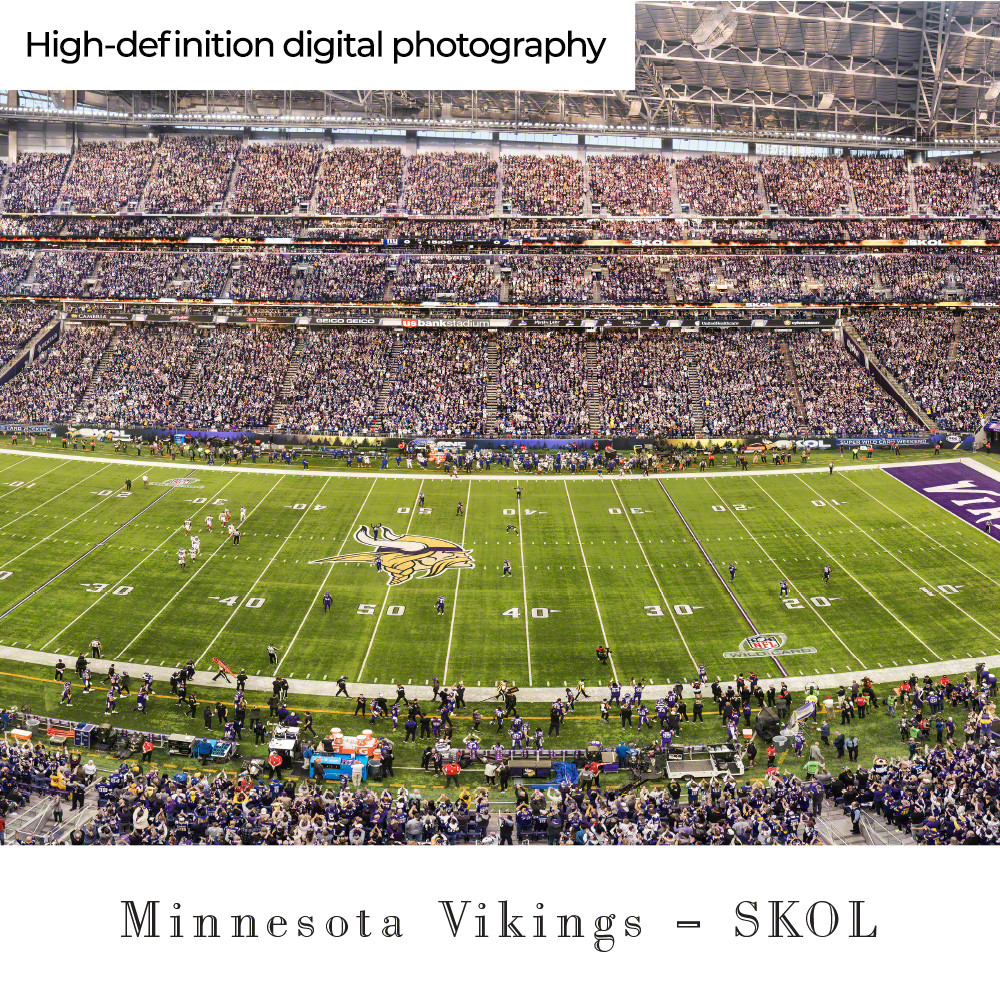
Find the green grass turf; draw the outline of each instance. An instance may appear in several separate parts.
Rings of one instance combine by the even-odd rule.
[[[231,705],[233,687],[193,687],[200,702],[195,720],[185,715],[165,682],[157,682],[145,717],[132,711],[136,699],[119,699],[119,715],[104,716],[105,677],[98,678],[93,695],[84,696],[72,669],[66,674],[74,683],[73,706],[59,706],[62,685],[52,679],[52,670],[31,664],[8,661],[0,665],[0,697],[5,705],[27,706],[34,713],[63,719],[96,723],[111,722],[114,726],[170,733],[206,734],[201,708],[218,700]],[[578,749],[597,739],[607,746],[614,746],[624,737],[620,722],[614,714],[608,724],[599,719],[599,697],[605,692],[594,690],[592,699],[570,714],[559,735],[545,736],[546,749]],[[880,709],[841,728],[838,714],[830,718],[831,734],[839,730],[858,736],[860,764],[869,765],[875,756],[890,758],[906,754],[907,746],[900,738],[896,720]],[[385,780],[392,787],[403,785],[442,792],[444,779],[419,768],[426,740],[404,744],[402,728],[394,734],[389,719],[375,725],[376,734],[389,736],[395,743],[395,778]],[[351,734],[369,726],[352,716],[354,701],[294,694],[289,697],[289,709],[313,712],[316,732],[321,735],[334,725]],[[679,743],[717,742],[725,739],[724,727],[710,698],[705,707],[705,722],[683,724]],[[488,720],[495,703],[471,703],[454,718],[456,743],[471,731],[471,713],[477,706]],[[548,704],[521,703],[519,709],[532,727],[548,731]],[[154,753],[154,763],[174,770],[204,770],[197,762],[183,760],[159,750]],[[790,750],[779,754],[778,763],[783,772],[803,775],[807,756],[798,757]],[[654,717],[654,729],[624,729],[625,740],[633,745],[659,739]],[[243,758],[264,757],[264,747],[254,747],[252,736],[238,744]],[[826,766],[833,772],[850,761],[837,759],[833,745],[822,747]],[[495,726],[485,720],[480,731],[486,748],[496,740]],[[816,723],[807,724],[808,745],[819,738],[818,729],[826,717],[821,713]],[[956,736],[960,741],[967,714],[960,710],[951,713],[956,725]],[[120,761],[87,753],[101,767],[116,768]],[[250,704],[260,705],[266,718],[267,711],[262,692],[248,692]],[[749,775],[763,775],[763,745],[758,740],[759,754],[757,766]],[[482,773],[475,769],[462,780],[470,784],[482,783]],[[631,774],[605,776],[604,782],[614,785],[629,779]],[[891,685],[875,685],[880,702]],[[506,731],[499,741],[509,746],[510,739]],[[800,704],[803,696],[795,694],[794,704]],[[424,701],[424,710],[434,707]]]
[[[525,686],[561,688],[583,676],[597,689],[615,675],[660,683],[692,677],[700,662],[715,676],[753,668],[764,678],[780,676],[773,661],[725,659],[753,631],[700,552],[663,490],[671,497],[722,572],[731,560],[739,566],[733,590],[756,630],[783,632],[789,648],[815,647],[817,653],[782,657],[788,673],[811,675],[1000,653],[1000,625],[995,614],[1000,583],[1000,546],[878,470],[837,458],[838,473],[663,478],[609,477],[601,481],[562,476],[522,478],[522,502],[515,500],[514,480],[450,479],[439,472],[385,478],[255,474],[246,467],[198,467],[195,487],[167,487],[173,463],[101,456],[102,462],[75,462],[71,450],[59,460],[0,453],[0,612],[16,608],[0,620],[0,644],[74,656],[98,637],[108,658],[170,667],[192,658],[203,668],[216,656],[233,668],[268,676],[267,643],[278,646],[282,676],[312,680],[334,679],[343,673],[366,682],[420,684],[433,678],[486,686],[503,677]],[[392,586],[367,563],[312,562],[330,556],[371,551],[352,537],[359,525],[372,523],[465,546],[476,566]],[[239,549],[225,542],[216,517],[226,505],[250,510]],[[182,572],[176,558],[187,516],[204,543],[200,560]],[[152,486],[122,495],[123,478],[149,470]],[[600,667],[593,649],[604,641],[613,649],[613,667]],[[782,577],[789,581],[791,608],[778,597]],[[831,582],[824,586],[821,570],[826,561],[834,568]],[[207,510],[216,514],[215,533],[204,530]],[[320,597],[328,589],[334,606],[325,614]],[[435,614],[436,596],[446,598],[446,614]],[[501,575],[504,557],[511,560],[512,575]]]

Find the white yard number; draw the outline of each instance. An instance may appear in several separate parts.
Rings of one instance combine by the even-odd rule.
[[[691,606],[686,604],[674,604],[673,611],[676,615],[681,616],[691,615],[695,609]],[[664,611],[662,606],[645,606],[644,609],[647,617],[659,617],[664,616]]]
[[[955,595],[959,593],[960,588],[953,585],[941,585],[934,588],[922,587],[918,589],[929,596],[936,596],[936,592],[945,595]]]
[[[819,507],[823,507],[827,506],[827,502],[823,500],[811,500],[812,505]],[[829,503],[834,506],[838,506],[842,505],[840,501],[834,499],[830,499]]]
[[[614,515],[618,515],[622,514],[622,510],[619,508],[608,508],[609,513]]]
[[[405,611],[405,606],[389,606],[386,610],[386,615],[391,616],[402,616]]]
[[[820,595],[808,599],[814,607],[831,607],[831,601],[824,596]],[[796,598],[783,598],[782,601],[786,608],[794,610],[804,609],[805,606]]]
[[[4,571],[0,571],[0,581],[5,580],[11,577],[13,571],[2,570]]]
[[[553,609],[541,607],[530,608],[530,617],[537,619],[547,619],[552,614],[562,613],[557,609]],[[519,608],[515,607],[504,611],[501,616],[517,619],[521,617],[521,612]]]
[[[718,512],[725,512],[726,509],[725,506],[719,505],[713,505],[711,510]]]
[[[397,507],[397,513],[404,514],[409,514],[412,508],[409,507]]]
[[[428,515],[432,513],[432,508],[420,507],[418,510],[418,514],[423,515]]]
[[[631,507],[633,508],[629,508],[631,514],[637,514],[635,515],[642,514],[650,512],[643,508]]]
[[[373,604],[360,604],[356,613],[362,615],[374,615],[376,606]]]
[[[517,513],[515,509],[508,508],[503,510],[503,514],[506,516],[513,516]]]
[[[106,590],[110,585],[106,583],[92,583],[90,584],[80,584],[90,593],[100,593]],[[120,585],[111,590],[110,593],[116,596],[126,596],[134,590],[134,586]]]
[[[247,608],[254,609],[262,607],[265,602],[265,598],[256,597],[246,598],[243,606]],[[218,603],[231,607],[235,607],[239,604],[240,600],[239,596],[232,596],[225,598],[208,598],[219,602]]]

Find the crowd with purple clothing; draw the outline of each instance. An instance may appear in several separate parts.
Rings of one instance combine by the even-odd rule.
[[[840,159],[829,157],[792,156],[764,156],[757,161],[763,181],[766,199],[769,203],[788,215],[822,216],[835,214],[849,203],[849,197]]]
[[[751,161],[737,157],[710,154],[705,156],[680,158],[676,162],[676,179],[678,194],[682,206],[693,215],[758,215],[762,207],[759,199],[757,176]]]
[[[483,434],[487,428],[486,417],[488,366],[487,343],[478,333],[433,330],[415,332],[403,339],[399,356],[399,365],[387,395],[383,421],[385,427],[391,434],[426,436],[461,434]]]
[[[150,213],[202,213],[223,202],[227,193],[231,177],[241,145],[241,140],[235,136],[163,136],[158,147],[150,181],[144,198],[143,209]]]
[[[173,423],[207,427],[265,427],[269,425],[298,339],[277,327],[257,326],[244,328],[217,328],[208,335],[194,366],[189,372],[190,396],[177,401],[173,409]]]
[[[370,433],[377,424],[377,404],[395,339],[388,331],[376,328],[368,330],[340,329],[325,331],[308,330],[303,333],[299,351],[301,363],[283,399],[282,427],[293,431],[358,435]]]
[[[883,297],[890,302],[932,302],[938,300],[949,279],[948,274],[951,262],[947,256],[938,254],[883,253],[877,258],[877,267],[884,290]]]
[[[74,211],[84,213],[115,213],[132,204],[138,205],[151,171],[157,143],[147,140],[84,141],[78,148],[63,185],[61,199],[71,205]]]
[[[418,215],[490,215],[495,211],[498,169],[497,162],[486,153],[452,152],[416,153],[407,158],[403,195],[405,208],[408,213]]]
[[[601,434],[610,435],[665,436],[690,437],[695,431],[690,390],[685,371],[685,345],[673,331],[639,331],[598,335]]]
[[[79,409],[81,419],[88,424],[102,426],[165,426],[170,422],[198,345],[198,340],[191,326],[140,323],[130,327],[127,333],[114,335],[105,363],[94,373],[90,388]]]
[[[583,166],[575,155],[520,155],[505,155],[502,160],[504,200],[510,203],[515,212],[531,215],[576,215],[582,211],[584,200]]]
[[[85,281],[93,274],[102,257],[101,252],[73,250],[69,251],[38,251],[38,261],[32,281],[32,285],[37,286],[39,294],[46,296],[80,296],[84,290]]]
[[[320,214],[339,215],[381,214],[397,208],[402,188],[403,166],[402,151],[397,147],[373,146],[369,147],[338,147],[321,153],[316,186],[316,209]]]
[[[21,154],[10,168],[2,209],[7,212],[48,212],[54,208],[70,159],[70,153],[32,153]]]
[[[912,311],[896,310],[870,314],[858,314],[852,317],[855,327],[881,362],[945,432],[968,432],[977,430],[983,416],[988,416],[1000,395],[1000,375],[996,361],[996,347],[1000,329],[993,314],[976,310],[957,317],[951,312],[930,310]]]
[[[89,385],[95,369],[110,341],[114,329],[107,325],[89,324],[65,324],[58,340],[37,359],[0,388],[0,419],[23,422],[65,422],[72,417]]]
[[[243,146],[237,158],[235,187],[230,204],[231,212],[247,214],[283,214],[291,212],[310,200],[322,146],[316,143],[262,143],[250,142]]]
[[[416,302],[435,300],[440,297],[448,297],[464,302],[499,301],[500,277],[498,269],[491,260],[482,256],[450,257],[444,258],[432,256],[406,256],[399,259],[393,279],[393,301]]]
[[[974,169],[971,158],[941,158],[913,169],[913,180],[916,202],[918,211],[939,215],[968,215],[973,206]]]
[[[611,214],[626,216],[659,215],[668,216],[674,214],[671,193],[670,161],[654,154],[619,155],[609,154],[588,157],[591,197]]]
[[[797,386],[803,401],[809,433],[824,436],[828,434],[847,436],[880,436],[890,438],[916,432],[919,428],[913,418],[902,410],[898,403],[881,390],[870,375],[827,333],[816,331],[787,336],[786,341],[797,378]]]
[[[54,309],[49,305],[10,301],[12,302],[0,302],[0,368],[5,367],[18,350],[46,325],[54,317]],[[0,259],[0,273],[4,263]]]
[[[582,332],[525,330],[505,332],[499,342],[498,388],[498,432],[507,435],[527,434],[536,435],[563,434],[576,435],[589,426],[587,395],[586,338]]]
[[[904,215],[909,213],[908,187],[906,161],[900,156],[853,155],[847,158],[848,169],[859,213],[866,215]]]
[[[726,334],[705,338],[697,347],[701,357],[700,375],[704,393],[704,426],[710,437],[758,435],[770,437],[794,432],[799,424],[789,373],[776,338],[729,330]]]
[[[509,281],[509,301],[543,304],[582,303],[592,301],[593,291],[593,278],[589,267],[590,261],[584,259],[517,255],[506,255],[500,259],[501,267],[509,266],[511,270]]]

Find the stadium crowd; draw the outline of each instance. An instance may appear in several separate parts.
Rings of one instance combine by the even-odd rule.
[[[137,207],[150,175],[157,144],[147,140],[118,141],[81,142],[70,166],[60,197],[78,213],[115,213],[131,205]]]
[[[622,155],[595,155],[588,159],[590,186],[593,200],[598,202],[612,215],[638,216],[647,215],[674,215],[671,192],[670,161],[652,154]],[[608,226],[613,232],[616,227]]]
[[[229,136],[190,136],[174,137],[164,136],[157,149],[150,182],[143,200],[143,210],[150,213],[202,213],[222,204],[227,193],[231,177],[241,145],[241,139]]]
[[[498,376],[498,433],[510,435],[521,434],[542,435],[561,434],[576,435],[589,426],[587,399],[586,339],[583,333],[558,331],[527,330],[506,332],[500,337]]]
[[[321,155],[317,178],[316,209],[320,214],[341,215],[380,214],[397,209],[402,188],[403,158],[401,150],[395,147],[382,147],[338,148],[324,151]]]
[[[417,215],[491,215],[496,207],[498,163],[485,153],[447,152],[418,153],[408,157],[404,171],[403,201],[407,212]]]
[[[782,156],[765,156],[758,160],[767,202],[788,215],[821,216],[835,214],[849,204],[849,198],[840,160],[832,157]]]
[[[357,435],[369,434],[376,426],[377,403],[389,363],[394,341],[391,334],[381,329],[364,330],[340,329],[320,332],[311,329],[304,332],[298,350],[299,366],[284,397],[280,425],[286,429],[306,433],[331,433]]]
[[[611,435],[664,436],[690,437],[696,430],[691,412],[692,402],[685,368],[684,345],[675,333],[664,331],[645,331],[599,334],[597,340],[601,433]]]
[[[502,158],[503,186],[503,199],[510,203],[515,212],[531,215],[574,215],[580,213],[584,203],[582,162],[575,156],[553,155],[542,156],[528,154],[524,155],[507,155]]]
[[[315,143],[251,143],[242,146],[237,160],[235,186],[230,205],[232,212],[248,214],[288,214],[310,200],[322,147]]]
[[[482,435],[487,429],[486,416],[488,369],[488,353],[485,339],[478,333],[436,330],[415,332],[402,339],[398,367],[386,397],[383,425],[391,434],[420,436],[465,434]]]

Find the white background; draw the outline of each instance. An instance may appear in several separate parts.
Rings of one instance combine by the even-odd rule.
[[[834,848],[557,848],[513,847],[427,848],[94,848],[0,849],[5,901],[0,927],[14,988],[18,969],[28,978],[91,995],[87,985],[139,991],[145,1000],[187,995],[277,997],[318,995],[435,997],[594,996],[660,989],[670,996],[763,995],[765,990],[821,998],[898,991],[904,981],[924,995],[984,984],[994,932],[980,871],[994,860],[986,849]],[[548,919],[563,911],[584,917],[584,940],[500,940],[495,908],[487,940],[450,936],[439,899],[486,901],[506,900],[529,917],[540,900]],[[125,922],[121,899],[160,899],[161,919],[178,900],[184,914],[215,913],[225,929],[230,914],[250,912],[258,918],[258,940],[122,940]],[[791,918],[804,934],[804,905],[825,898],[838,906],[842,925],[830,939],[768,940],[763,929],[753,939],[736,938],[734,906],[741,900],[800,900]],[[311,939],[268,939],[262,924],[277,914],[292,922],[301,914],[313,914],[317,928],[334,914],[349,917],[351,931],[338,941],[319,930]],[[595,916],[616,914],[616,944],[610,954],[597,954],[591,934]],[[877,924],[877,938],[849,939],[850,899],[862,899],[866,931]],[[400,915],[404,937],[387,941],[376,932],[388,912]],[[638,940],[623,937],[624,916],[639,913],[643,930]],[[373,937],[360,939],[355,915],[362,906],[369,912]],[[678,930],[677,920],[701,920],[701,930]],[[919,875],[931,857],[936,877]],[[66,967],[52,966],[56,953],[70,961]]]
[[[307,89],[632,89],[634,85],[634,6],[631,0],[507,0],[497,4],[469,3],[453,0],[382,0],[367,4],[294,3],[289,5],[175,0],[165,4],[81,3],[76,0],[51,0],[45,4],[15,3],[6,4],[0,42],[0,84],[41,89],[135,89],[160,88]],[[36,41],[47,30],[58,30],[61,36],[82,35],[85,28],[108,42],[137,30],[140,36],[158,36],[163,29],[180,29],[184,35],[203,36],[206,29],[245,37],[270,36],[275,40],[275,59],[122,59],[112,54],[71,65],[37,56],[26,58],[28,30]],[[430,36],[565,36],[570,28],[577,35],[609,38],[597,63],[588,67],[581,58],[558,59],[546,67],[544,60],[521,59],[495,66],[486,58],[415,59],[392,65],[391,36],[413,35],[417,29]],[[381,28],[385,33],[387,50],[383,59],[349,59],[325,65],[281,56],[279,42],[301,30],[312,29],[314,35],[335,36],[338,29],[359,36],[372,36]]]

